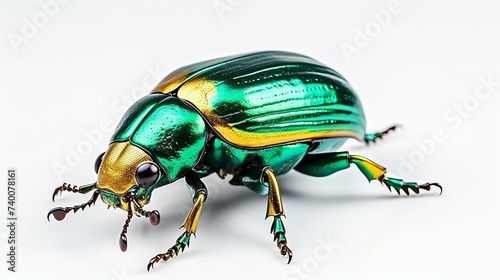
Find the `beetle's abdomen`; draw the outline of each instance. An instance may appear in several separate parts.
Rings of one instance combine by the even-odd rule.
[[[225,142],[216,138],[211,146],[207,151],[207,155],[205,158],[205,163],[213,169],[216,170],[222,169],[229,173],[234,174],[246,164],[250,165],[255,164],[271,167],[276,175],[285,174],[295,167],[306,154],[309,148],[309,145],[305,143],[296,143],[278,147],[273,147],[255,150],[242,149],[232,146]]]
[[[225,61],[215,60],[215,64],[200,63],[198,71],[194,65],[188,66],[192,72],[177,90],[177,95],[190,103],[199,110],[218,135],[227,142],[236,146],[247,148],[261,148],[297,142],[304,142],[320,139],[343,137],[363,138],[365,125],[363,111],[357,96],[344,78],[333,70],[308,57],[296,54],[280,52],[262,52],[229,58]]]

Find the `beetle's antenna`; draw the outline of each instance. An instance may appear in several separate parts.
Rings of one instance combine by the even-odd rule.
[[[79,186],[72,186],[71,184],[63,183],[64,184],[55,189],[52,196],[52,200],[54,201],[56,196],[61,194],[63,191],[76,193],[85,194],[96,188],[96,183],[93,183],[78,187]]]
[[[144,210],[134,199],[133,201],[134,211],[135,212],[138,214],[147,218],[149,218],[150,223],[154,226],[158,225],[160,221],[160,215],[158,211],[156,210],[150,211]]]
[[[90,200],[85,203],[71,207],[58,207],[51,209],[47,215],[47,218],[50,222],[50,215],[53,215],[56,220],[59,221],[63,220],[70,211],[76,212],[81,209],[83,211],[87,206],[89,207],[93,205],[96,201],[101,191],[97,190],[93,193],[93,194]]]
[[[133,215],[132,212],[131,204],[129,201],[129,206],[127,218],[123,227],[120,237],[119,244],[120,248],[124,253],[127,249],[127,244],[128,246],[126,234],[129,224]]]

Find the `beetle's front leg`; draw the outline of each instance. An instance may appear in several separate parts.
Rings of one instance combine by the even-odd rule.
[[[181,236],[176,241],[175,245],[171,247],[165,252],[157,255],[150,260],[147,266],[148,271],[152,268],[154,264],[162,260],[166,261],[178,255],[180,250],[182,253],[187,245],[188,248],[191,235],[195,235],[203,204],[206,200],[208,192],[206,187],[198,176],[195,171],[189,171],[185,177],[187,186],[192,192],[193,202],[194,204],[186,218],[182,226],[185,230]]]

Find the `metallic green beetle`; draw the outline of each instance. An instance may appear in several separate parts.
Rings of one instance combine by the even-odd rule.
[[[119,240],[120,247],[124,252],[127,247],[126,231],[133,215],[148,217],[154,226],[161,220],[158,211],[149,211],[142,209],[150,200],[153,190],[183,178],[191,190],[194,204],[183,225],[185,230],[172,247],[151,259],[147,267],[148,271],[157,262],[170,259],[185,249],[196,230],[201,211],[208,194],[207,189],[200,178],[216,172],[222,179],[228,174],[232,175],[231,184],[245,186],[257,193],[268,196],[267,217],[274,217],[271,230],[281,254],[291,260],[292,252],[288,246],[282,219],[284,213],[277,176],[294,169],[305,174],[318,177],[326,176],[347,168],[352,164],[356,165],[368,180],[377,180],[398,192],[429,190],[432,185],[442,188],[438,183],[417,184],[385,176],[386,168],[364,157],[337,151],[347,139],[352,138],[368,143],[376,141],[395,127],[376,133],[365,133],[365,117],[358,97],[346,80],[339,73],[309,57],[289,52],[267,51],[221,58],[193,64],[180,68],[169,75],[154,88],[150,94],[137,101],[125,114],[112,137],[107,151],[96,159],[97,182],[79,187],[64,184],[54,190],[53,198],[64,190],[83,194],[94,191],[89,202],[71,207],[56,207],[48,213],[60,221],[69,213],[93,205],[99,196],[109,206],[127,211],[128,215]]]

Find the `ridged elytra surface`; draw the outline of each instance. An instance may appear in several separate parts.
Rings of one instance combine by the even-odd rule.
[[[339,73],[311,58],[295,53],[268,51],[221,58],[193,64],[180,68],[168,75],[152,92],[171,93],[190,103],[202,113],[221,138],[234,145],[245,148],[251,148],[281,145],[293,142],[304,142],[314,139],[323,139],[341,137],[353,137],[361,140],[364,136],[365,120],[362,108],[356,93]]]

